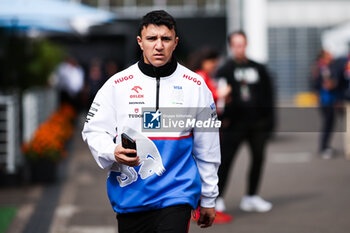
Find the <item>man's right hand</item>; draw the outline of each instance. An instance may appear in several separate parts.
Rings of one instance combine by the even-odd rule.
[[[136,150],[123,148],[121,144],[119,144],[115,149],[114,154],[115,158],[118,163],[126,165],[132,167],[136,167],[140,165],[140,163],[139,156],[134,157],[130,157],[126,155],[130,153],[136,153]]]
[[[206,228],[212,226],[213,223],[215,219],[216,213],[215,208],[210,208],[200,207],[200,214],[199,218],[197,222],[197,226],[198,225],[202,228]]]

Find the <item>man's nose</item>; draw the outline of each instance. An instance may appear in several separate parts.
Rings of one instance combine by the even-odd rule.
[[[156,49],[159,50],[163,49],[164,45],[163,47],[163,41],[160,39],[159,38],[156,42]]]

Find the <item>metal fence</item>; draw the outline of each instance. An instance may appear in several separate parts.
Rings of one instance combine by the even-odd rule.
[[[24,158],[21,150],[21,146],[24,141],[29,141],[37,128],[43,122],[58,108],[58,92],[52,89],[33,88],[24,92],[21,100],[19,93],[0,93],[0,170],[4,169],[7,174],[15,174],[22,163],[23,165]]]
[[[26,91],[23,95],[23,141],[29,141],[37,128],[42,123],[57,109],[58,105],[58,96],[57,92],[53,89],[39,88],[31,88]]]
[[[20,137],[20,132],[19,103],[19,98],[18,94],[0,94],[0,161],[1,167],[5,167],[6,173],[10,174],[14,174],[16,171],[17,165],[21,163],[23,159],[21,155],[20,146],[21,142]]]
[[[318,27],[270,27],[268,31],[269,43],[269,68],[273,73],[278,96],[282,98],[284,97],[289,98],[295,96],[298,92],[310,91],[311,65],[314,62],[321,47],[321,34],[324,28]]]

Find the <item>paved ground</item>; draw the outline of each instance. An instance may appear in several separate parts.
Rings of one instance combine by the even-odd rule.
[[[273,203],[274,207],[271,212],[263,214],[242,212],[238,207],[240,199],[245,189],[245,177],[248,164],[247,152],[244,148],[236,164],[228,190],[225,195],[229,213],[233,214],[235,218],[234,222],[224,225],[218,225],[207,231],[219,233],[223,232],[254,233],[344,233],[349,231],[350,227],[349,219],[350,215],[350,205],[349,201],[350,191],[349,183],[350,175],[350,162],[341,157],[327,161],[317,158],[314,149],[317,139],[314,134],[287,134],[279,135],[274,142],[270,145],[264,179],[261,191],[262,196]],[[191,232],[201,232],[192,225]],[[340,134],[336,136],[337,143],[341,140]]]
[[[316,152],[318,133],[307,133],[277,133],[269,147],[264,179],[261,190],[261,195],[274,204],[273,210],[264,214],[242,212],[238,207],[239,201],[245,190],[245,179],[249,156],[244,145],[231,174],[231,179],[225,197],[229,213],[234,215],[234,221],[230,224],[216,225],[208,229],[202,229],[191,223],[190,232],[210,232],[221,233],[225,232],[250,233],[344,233],[349,232],[350,226],[350,161],[344,159],[342,148],[342,133],[335,133],[333,140],[334,147],[339,148],[337,157],[330,160],[323,160],[317,157]],[[81,126],[77,126],[77,131],[72,141],[70,157],[62,167],[60,171],[60,181],[52,185],[26,185],[18,187],[1,188],[0,193],[0,205],[10,205],[17,206],[19,210],[7,233],[20,233],[24,232],[41,233],[116,233],[116,220],[107,198],[105,183],[107,174],[97,166],[80,136]]]

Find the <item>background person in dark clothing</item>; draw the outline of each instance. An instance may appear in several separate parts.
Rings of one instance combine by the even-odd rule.
[[[349,52],[347,57],[338,58],[334,63],[332,66],[333,68],[332,70],[335,74],[337,81],[338,79],[339,85],[339,90],[341,94],[342,101],[346,111],[345,118],[346,116],[346,128],[344,136],[344,149],[345,157],[350,160],[350,43],[349,45]]]
[[[322,50],[319,55],[318,59],[314,65],[312,75],[314,87],[319,97],[319,105],[321,113],[322,119],[322,126],[320,138],[319,151],[321,157],[325,159],[329,159],[333,157],[334,153],[333,149],[330,147],[330,143],[331,137],[335,122],[336,110],[336,106],[340,99],[339,83],[332,70],[333,62],[333,57],[327,50]]]
[[[100,60],[96,58],[91,60],[89,66],[87,74],[87,82],[89,93],[89,106],[92,103],[95,96],[98,91],[102,86],[107,79],[103,74],[102,69],[102,65]]]
[[[234,55],[234,59],[228,59],[218,71],[216,75],[219,78],[225,78],[228,84],[231,88],[231,93],[228,95],[224,111],[221,119],[223,122],[222,135],[222,162],[219,171],[219,197],[216,202],[216,209],[223,212],[225,208],[223,197],[226,182],[232,162],[235,158],[239,147],[243,142],[247,142],[250,148],[251,162],[248,179],[247,194],[241,199],[240,208],[245,211],[253,211],[264,212],[268,211],[272,208],[272,204],[264,200],[257,195],[263,169],[266,145],[270,134],[274,125],[274,103],[272,83],[269,75],[265,67],[247,58],[245,54],[247,43],[246,35],[241,30],[232,34],[228,37],[230,49]]]

